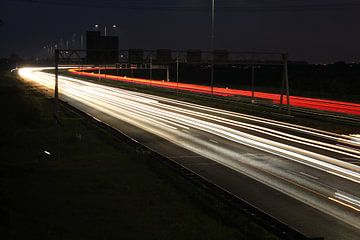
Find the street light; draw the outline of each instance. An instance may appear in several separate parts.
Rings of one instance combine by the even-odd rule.
[[[80,48],[82,51],[84,44],[84,38],[82,33],[80,36]]]
[[[107,36],[107,25],[104,25],[104,35]],[[110,27],[115,28],[117,28],[117,26],[118,25],[114,24]],[[94,27],[98,29],[99,27],[99,25],[98,24],[93,25],[96,26]]]
[[[215,0],[211,0],[212,2],[211,19],[211,53],[212,57],[211,66],[211,94],[213,94],[213,90],[214,74],[214,49],[215,31],[215,23],[214,25],[215,17]]]

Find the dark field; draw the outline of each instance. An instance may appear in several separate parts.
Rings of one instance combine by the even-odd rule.
[[[35,90],[34,86],[26,85],[12,76],[3,73],[0,80],[1,127],[0,154],[0,239],[276,239],[276,238],[232,209],[216,198],[191,184],[173,170],[151,158],[148,153],[122,142],[104,130],[95,126],[86,119],[62,106],[61,109],[61,127],[57,125],[52,116],[52,102],[44,95]],[[51,152],[50,158],[43,152]]]

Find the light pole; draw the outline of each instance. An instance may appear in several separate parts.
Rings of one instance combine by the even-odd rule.
[[[254,87],[255,82],[253,81],[255,81],[254,76],[255,78],[255,72],[254,63],[252,63],[251,68],[251,85],[252,99],[252,103],[254,103],[254,91],[255,85]]]
[[[80,36],[80,44],[81,50],[83,50],[84,42],[84,38],[82,33]]]
[[[107,36],[107,25],[104,25],[104,36]],[[113,29],[117,28],[117,26],[118,25],[114,24],[111,26]],[[99,27],[98,23],[97,25],[96,23],[95,28],[98,29]]]
[[[177,87],[177,96],[179,93],[179,58],[177,55],[176,64],[176,82],[177,84],[176,83]]]
[[[150,54],[149,62],[150,60],[149,64],[150,74],[150,82],[149,83],[151,84],[149,84],[151,88],[152,80],[152,66],[153,68],[152,63],[152,54]]]
[[[213,94],[213,90],[214,74],[214,50],[215,30],[215,23],[214,25],[215,17],[215,0],[212,0],[211,20],[211,54],[212,58],[211,59],[211,84],[210,82],[211,88],[211,94]]]
[[[57,48],[55,51],[55,83],[54,96],[55,102],[54,115],[57,120],[58,120],[59,102],[58,85],[58,70],[59,60],[60,52]]]

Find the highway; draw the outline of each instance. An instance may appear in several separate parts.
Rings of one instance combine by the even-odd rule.
[[[321,236],[327,239],[359,239],[360,233],[360,138],[353,136],[347,136],[301,126],[198,105],[161,97],[104,86],[60,75],[59,80],[60,96],[62,100],[126,134],[135,140],[190,169],[232,193],[309,236]],[[54,89],[54,75],[42,72],[40,68],[21,68],[18,73],[23,79]]]
[[[88,68],[84,69],[80,68],[81,69],[68,69],[69,72],[75,75],[100,78],[117,81],[128,82],[139,84],[148,85],[164,88],[176,89],[205,94],[212,94],[225,97],[234,96],[240,96],[251,97],[253,92],[246,90],[235,89],[220,87],[214,87],[212,92],[210,86],[201,85],[177,82],[172,82],[164,80],[153,80],[137,78],[133,78],[124,76],[117,76],[101,73],[103,74],[98,74],[99,68]],[[290,96],[290,105],[294,107],[318,110],[329,112],[351,114],[356,116],[360,115],[360,104],[356,103],[324,99],[295,96]],[[254,91],[254,97],[258,99],[264,99],[270,101],[274,104],[280,104],[280,96],[279,94]],[[287,100],[285,95],[284,100],[284,104],[286,104]],[[115,68],[100,69],[103,70],[110,70]]]

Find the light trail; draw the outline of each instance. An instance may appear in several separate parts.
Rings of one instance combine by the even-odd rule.
[[[195,104],[188,103],[174,100],[171,101],[172,104],[178,104],[187,107],[198,108],[196,109],[202,110],[206,109],[206,110],[214,113],[218,113],[220,112],[226,115],[249,120],[255,121],[259,123],[265,124],[269,123],[278,127],[290,129],[296,131],[300,131],[304,133],[324,138],[325,137],[332,140],[338,140],[339,142],[343,142],[349,144],[355,145],[360,147],[360,140],[350,136],[343,136],[336,134],[320,130],[292,124],[289,124],[272,120],[260,118],[256,118],[256,117],[243,114],[235,113],[225,110],[215,109],[208,107],[203,106],[199,107]],[[143,96],[151,97],[160,101],[165,100],[170,103],[170,99],[160,97],[146,94],[143,94]],[[130,78],[125,78],[129,81],[134,81],[138,80],[147,84],[149,83],[149,80],[144,79]],[[79,72],[75,69],[71,69],[68,71],[78,74]],[[100,74],[104,76],[113,77],[110,75],[108,75]],[[93,77],[93,72],[88,74]],[[159,81],[163,84],[165,82]],[[152,82],[157,80],[151,80]]]
[[[350,208],[358,212],[360,212],[360,209],[353,206],[351,204],[345,203],[341,201],[331,197],[329,197],[329,199],[340,204]]]
[[[335,194],[335,198],[336,197],[349,203],[357,206],[360,207],[360,202],[359,198],[352,196],[349,194],[336,192]]]
[[[177,145],[228,167],[246,175],[318,209],[346,222],[360,230],[360,223],[354,210],[358,209],[356,200],[360,194],[360,166],[341,160],[349,157],[354,161],[360,161],[359,144],[357,138],[286,123],[179,101],[160,97],[96,84],[67,77],[59,76],[59,83],[60,97],[84,111],[91,111],[96,110],[99,114],[93,116],[102,121],[103,114],[125,122],[161,137]],[[54,76],[35,68],[24,68],[19,70],[19,74],[25,79],[41,84],[49,88],[54,88]],[[339,195],[343,192],[350,193],[346,195]],[[253,156],[246,154],[253,151]]]
[[[88,71],[98,71],[98,68],[89,68],[82,71],[85,69],[70,69],[69,72],[76,75],[108,79],[117,81],[121,81],[154,86],[173,89],[177,89],[208,94],[212,94],[211,88],[208,86],[184,83],[170,82],[162,80],[153,80],[120,76],[116,76],[108,74],[101,74],[90,72]],[[304,97],[296,96],[290,96],[290,102],[292,106],[333,112],[351,114],[356,115],[360,115],[360,104],[348,102]],[[232,96],[237,95],[251,97],[252,95],[252,91],[233,89],[227,88],[213,87],[213,94],[221,96]],[[259,92],[255,92],[253,97],[257,98],[271,100],[275,104],[280,104],[280,95],[271,93]],[[283,104],[287,104],[287,100],[285,97]],[[106,70],[112,69],[111,67]]]

